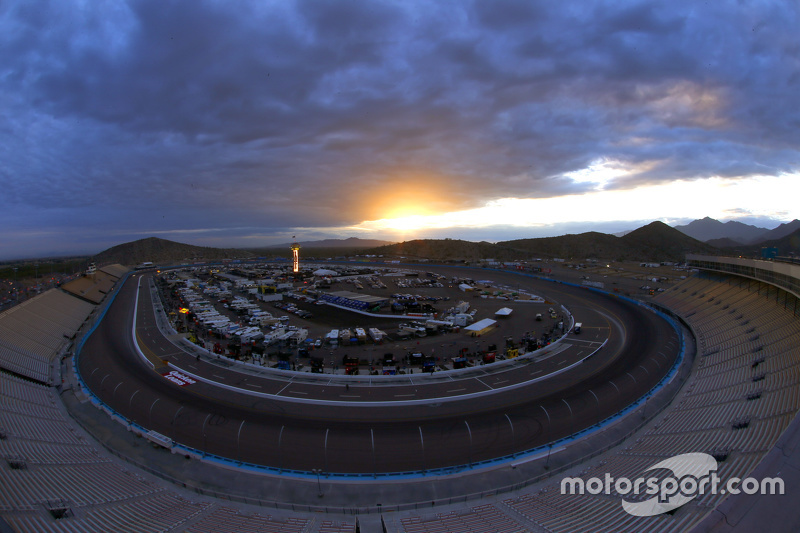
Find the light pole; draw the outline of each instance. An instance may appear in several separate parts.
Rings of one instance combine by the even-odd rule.
[[[318,497],[321,497],[320,498],[324,496],[324,494],[321,488],[320,475],[322,471],[319,469],[312,469],[312,473],[316,474],[318,483]]]
[[[549,469],[549,461],[550,455],[552,448],[553,444],[551,443],[550,442],[546,461],[545,467],[544,465],[545,470]]]

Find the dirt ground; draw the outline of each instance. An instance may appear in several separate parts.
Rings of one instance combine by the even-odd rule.
[[[503,358],[508,345],[519,347],[525,338],[540,338],[544,334],[560,337],[557,325],[562,321],[569,325],[559,304],[543,294],[534,294],[545,299],[544,303],[510,301],[512,294],[518,293],[517,297],[529,299],[531,295],[520,292],[520,288],[495,284],[489,271],[485,279],[476,279],[476,291],[462,292],[447,271],[436,270],[447,274],[446,278],[437,280],[442,287],[414,286],[415,280],[424,281],[429,280],[424,271],[420,271],[419,278],[387,275],[377,276],[386,288],[375,288],[364,282],[364,290],[357,290],[351,280],[335,281],[326,292],[347,291],[388,298],[395,294],[408,294],[419,297],[420,302],[430,299],[438,317],[461,301],[468,303],[476,321],[487,318],[497,320],[496,326],[478,336],[473,336],[462,329],[423,337],[400,338],[398,324],[417,322],[424,324],[423,318],[401,316],[385,306],[380,312],[397,318],[366,316],[353,311],[284,296],[283,304],[290,303],[311,313],[312,317],[304,319],[277,307],[274,302],[257,302],[275,317],[289,316],[288,324],[307,329],[309,340],[323,340],[323,346],[315,349],[310,342],[300,346],[307,349],[309,357],[298,356],[298,347],[290,349],[273,345],[264,347],[264,358],[251,358],[249,353],[263,349],[260,343],[242,347],[240,359],[262,365],[277,366],[281,352],[294,370],[310,371],[311,359],[323,360],[324,373],[345,373],[343,362],[345,356],[360,359],[359,375],[391,371],[391,365],[384,368],[382,364],[386,354],[392,354],[395,361],[394,369],[399,373],[422,372],[422,365],[409,363],[409,353],[421,353],[435,358],[438,369],[453,369],[453,358],[465,354],[467,366],[482,365],[483,355],[494,346],[499,358]],[[382,343],[342,344],[332,346],[324,343],[325,335],[333,329],[352,329],[358,328],[380,328],[388,335]],[[209,349],[218,341],[226,348],[229,341],[197,332],[198,337]],[[215,307],[233,320],[242,319],[216,302]],[[496,317],[494,313],[505,306],[513,310],[509,317]],[[552,319],[548,312],[551,307],[557,312],[557,319]],[[542,316],[541,322],[535,319],[540,312]]]

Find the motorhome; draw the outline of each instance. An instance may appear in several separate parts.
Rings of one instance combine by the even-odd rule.
[[[274,325],[280,323],[280,320],[271,316],[272,315],[265,315],[267,316],[262,316],[257,319],[253,325],[258,325],[262,327]],[[251,323],[253,322],[251,319]]]
[[[356,327],[358,328],[355,328],[355,335],[358,340],[359,343],[363,343],[366,342],[366,333],[364,329],[360,327]]]
[[[453,316],[452,321],[453,325],[456,326],[463,327],[468,325],[474,321],[474,317],[470,314],[466,313],[459,313]]]
[[[398,328],[400,332],[408,333],[417,337],[425,337],[427,334],[425,327],[414,326],[412,325],[401,324]]]
[[[259,328],[255,327],[249,327],[245,328],[242,328],[233,334],[239,338],[242,344],[248,343],[264,338],[264,334]]]
[[[339,341],[339,331],[338,329],[334,329],[327,333],[325,337],[326,342],[332,345],[338,345]]]
[[[377,328],[369,328],[368,332],[374,343],[381,343],[385,335],[385,333],[381,330]]]

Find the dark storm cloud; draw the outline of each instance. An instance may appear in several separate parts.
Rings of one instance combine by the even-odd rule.
[[[797,171],[800,139],[798,5],[789,2],[711,3],[477,1],[473,2],[222,2],[190,0],[117,3],[19,2],[0,6],[0,89],[1,223],[23,235],[65,233],[138,236],[158,231],[190,232],[212,227],[204,236],[267,235],[282,228],[340,226],[382,216],[386,200],[405,184],[437,190],[436,198],[424,200],[434,209],[470,208],[497,197],[542,197],[581,192],[592,186],[563,176],[600,160],[613,161],[633,171],[607,187],[620,188],[681,178],[732,177]]]

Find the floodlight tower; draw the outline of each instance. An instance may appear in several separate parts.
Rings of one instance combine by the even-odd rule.
[[[299,254],[300,246],[296,241],[291,244],[293,264],[293,272],[298,274],[299,270]],[[293,236],[293,240],[297,238]]]

